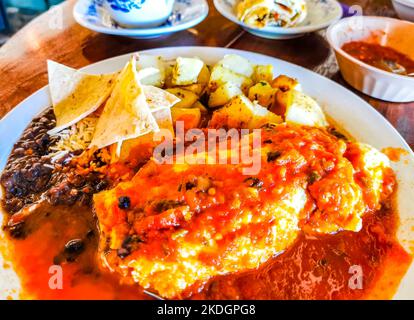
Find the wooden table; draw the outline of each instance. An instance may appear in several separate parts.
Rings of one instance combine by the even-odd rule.
[[[0,101],[0,119],[22,100],[47,83],[46,60],[51,59],[78,68],[103,59],[139,50],[158,47],[191,45],[228,47],[252,51],[283,59],[308,68],[335,80],[348,87],[340,75],[333,53],[324,37],[324,31],[308,35],[302,38],[282,41],[267,40],[253,36],[245,32],[235,24],[227,20],[216,11],[210,0],[210,14],[202,23],[191,29],[157,39],[147,40],[136,40],[100,34],[84,28],[77,24],[72,17],[72,10],[75,0],[68,0],[34,20],[9,40],[0,50],[0,74],[1,78]],[[412,148],[414,147],[414,103],[400,104],[383,102],[358,93],[389,120],[405,138]],[[396,16],[389,0],[344,0],[350,5],[358,3],[363,9],[364,15]]]

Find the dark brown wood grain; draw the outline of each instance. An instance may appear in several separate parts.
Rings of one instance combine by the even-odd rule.
[[[72,17],[72,10],[75,0],[68,0],[52,10],[38,17],[10,39],[0,50],[0,73],[1,77],[0,100],[0,118],[25,98],[47,83],[46,60],[52,59],[76,68],[104,59],[133,51],[159,47],[191,45],[229,47],[261,53],[295,63],[317,72],[338,82],[361,96],[388,119],[404,137],[413,149],[414,145],[414,103],[400,104],[384,102],[368,97],[349,87],[341,77],[332,51],[325,38],[325,31],[310,34],[298,39],[279,41],[258,38],[243,31],[238,26],[222,17],[215,9],[211,0],[209,16],[200,24],[191,29],[157,39],[139,40],[106,35],[97,33],[84,28],[77,24]],[[360,4],[365,15],[379,15],[395,17],[395,13],[389,0],[343,0],[350,5]]]

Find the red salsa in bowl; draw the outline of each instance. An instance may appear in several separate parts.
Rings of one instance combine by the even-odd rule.
[[[342,50],[359,60],[365,63],[385,71],[406,76],[412,74],[414,75],[414,62],[411,58],[404,54],[399,52],[395,49],[377,44],[368,43],[363,41],[353,41],[347,43],[342,46]]]

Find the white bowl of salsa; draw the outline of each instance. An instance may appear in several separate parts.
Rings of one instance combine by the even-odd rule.
[[[352,87],[374,98],[394,102],[407,102],[414,101],[414,77],[407,75],[414,72],[414,23],[385,17],[358,16],[343,19],[331,26],[327,32],[327,37],[330,44],[334,49],[340,70],[343,77]]]

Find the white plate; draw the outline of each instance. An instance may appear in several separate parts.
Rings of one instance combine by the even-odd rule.
[[[333,23],[339,20],[343,14],[342,6],[335,0],[306,0],[308,8],[308,14],[304,21],[294,27],[288,28],[269,26],[260,29],[251,27],[242,22],[238,19],[234,9],[234,0],[214,0],[214,4],[216,8],[224,17],[241,26],[248,32],[260,37],[271,39],[287,39],[299,37],[305,34],[317,31],[326,28]]]
[[[199,57],[211,65],[220,59],[226,54],[233,53],[242,55],[255,63],[266,64],[272,64],[277,73],[282,73],[296,78],[301,82],[304,91],[318,100],[328,115],[357,139],[370,144],[380,149],[391,146],[407,150],[408,154],[402,157],[400,161],[391,163],[396,172],[399,185],[397,197],[401,223],[398,233],[399,238],[404,247],[409,251],[414,239],[414,211],[412,207],[414,196],[414,155],[408,145],[388,121],[384,118],[372,107],[353,93],[336,83],[315,73],[303,68],[281,60],[255,53],[230,49],[207,47],[171,47],[159,49],[148,50],[144,53],[164,56],[170,60],[178,56]],[[30,122],[32,118],[50,106],[50,100],[48,87],[44,87],[18,105],[0,121],[0,171],[3,169],[13,145]],[[91,73],[105,73],[114,72],[121,69],[129,59],[129,54],[98,62],[83,69]],[[10,293],[4,286],[14,289],[18,288],[17,278],[10,269],[4,269],[0,255],[0,299]],[[412,266],[403,280],[396,297],[399,298],[414,299],[414,291],[411,287],[414,283],[414,267]]]
[[[192,27],[200,23],[207,17],[209,10],[208,3],[204,0],[175,0],[173,12],[166,23],[158,27],[152,28],[135,29],[123,28],[113,21],[109,14],[103,5],[103,0],[80,0],[74,5],[73,13],[75,20],[84,27],[97,32],[140,39],[153,38],[184,30]]]

